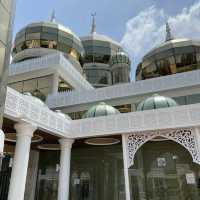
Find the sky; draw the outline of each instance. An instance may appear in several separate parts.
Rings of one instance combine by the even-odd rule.
[[[195,39],[200,39],[200,0],[17,0],[17,4],[15,21],[14,34],[27,24],[34,22],[48,20],[53,10],[56,12],[56,21],[68,27],[79,36],[85,36],[89,34],[91,25],[91,13],[97,12],[96,13],[97,32],[108,36],[121,43],[124,48],[130,56],[132,63],[132,79],[134,79],[136,66],[141,61],[143,56],[151,49],[165,40],[165,24],[167,20],[171,26],[173,37],[183,37]]]

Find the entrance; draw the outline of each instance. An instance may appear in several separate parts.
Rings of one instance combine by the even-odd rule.
[[[129,169],[130,182],[131,194],[132,199],[137,200],[200,200],[200,166],[193,163],[192,158],[187,150],[174,142],[170,141],[160,141],[158,142],[149,142],[145,144],[138,151],[136,155],[135,161],[135,165]]]
[[[83,148],[75,148],[72,150],[71,183],[70,192],[71,200],[103,200],[101,199],[108,200],[125,200],[124,185],[123,164],[122,149],[121,145],[105,146],[97,147],[88,145],[87,147]]]

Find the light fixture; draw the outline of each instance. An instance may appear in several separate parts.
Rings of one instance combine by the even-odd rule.
[[[5,136],[5,141],[10,142],[16,142],[16,137],[17,139],[16,133],[6,133]],[[43,137],[39,135],[37,135],[35,134],[32,138],[31,142],[33,143],[37,143],[42,141],[43,139]]]
[[[120,140],[118,139],[112,138],[108,138],[104,137],[106,138],[92,138],[85,140],[85,143],[90,145],[101,146],[108,145],[112,145],[120,143]]]
[[[70,86],[65,82],[62,80],[59,82],[59,86],[58,91],[61,92],[67,91],[71,90]]]
[[[39,144],[37,148],[41,150],[45,150],[56,151],[60,150],[60,145],[58,144],[41,144],[40,146]]]

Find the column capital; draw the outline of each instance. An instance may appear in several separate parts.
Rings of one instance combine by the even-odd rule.
[[[35,130],[37,130],[37,128],[36,124],[31,123],[27,122],[19,122],[15,124],[14,127],[17,133],[17,137],[20,136],[28,136],[32,137]]]
[[[73,144],[75,140],[73,139],[61,138],[63,139],[59,139],[59,142],[62,150],[64,148],[65,149],[66,148],[70,148],[71,150],[72,144]]]

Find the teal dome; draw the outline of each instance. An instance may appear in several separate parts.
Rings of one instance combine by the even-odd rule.
[[[106,116],[110,115],[119,114],[120,112],[115,108],[111,106],[106,104],[107,103],[102,102],[97,105],[93,106],[84,114],[82,118],[91,118],[95,117]]]
[[[172,98],[161,96],[157,94],[154,94],[153,96],[146,99],[140,103],[137,107],[137,111],[149,110],[162,108],[173,107],[178,105],[175,100],[172,99]]]

